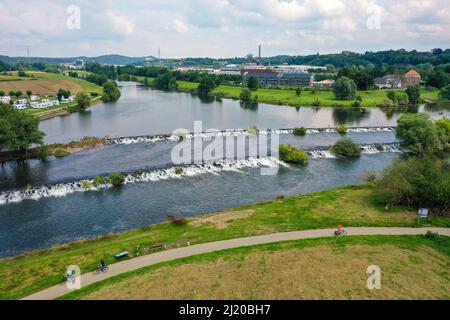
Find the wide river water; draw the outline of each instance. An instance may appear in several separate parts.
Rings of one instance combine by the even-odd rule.
[[[45,161],[31,160],[21,164],[7,163],[0,167],[0,257],[12,256],[31,250],[49,247],[55,244],[144,226],[165,220],[167,214],[193,216],[274,198],[279,195],[296,195],[361,182],[361,176],[368,171],[379,172],[400,155],[393,130],[366,132],[352,131],[348,135],[364,147],[360,159],[348,160],[336,159],[324,150],[340,138],[337,133],[329,132],[308,133],[304,138],[285,133],[280,136],[280,142],[294,145],[310,151],[311,159],[306,166],[285,165],[270,157],[235,160],[227,159],[203,164],[187,165],[181,175],[175,174],[169,153],[178,141],[168,140],[128,144],[124,141],[77,153],[61,159],[50,158]],[[260,104],[256,110],[242,109],[237,101],[227,100],[206,103],[188,94],[153,91],[131,83],[122,83],[122,97],[117,103],[96,105],[90,112],[42,121],[41,127],[47,134],[47,142],[59,142],[73,140],[89,135],[118,137],[170,132],[178,127],[192,130],[193,120],[202,120],[204,129],[247,128],[255,123],[259,128],[319,127],[333,127],[337,124],[346,123],[352,126],[379,126],[394,125],[400,113],[375,108],[366,111],[325,108],[315,109],[304,107],[298,108]],[[120,188],[102,188],[86,191],[81,181],[114,171],[126,172],[126,184]],[[434,117],[449,115],[448,110],[429,109],[423,106],[418,111],[430,113]],[[274,175],[262,175],[261,168],[278,168]]]
[[[111,137],[169,133],[178,128],[184,128],[192,131],[194,121],[202,121],[204,129],[216,129],[247,128],[255,124],[260,128],[290,128],[303,126],[309,128],[324,127],[334,127],[339,124],[345,123],[351,126],[395,126],[396,122],[403,112],[407,111],[418,112],[426,112],[434,118],[441,117],[440,113],[450,116],[450,108],[435,108],[423,106],[416,108],[392,108],[386,109],[378,108],[364,109],[321,107],[303,107],[277,106],[260,103],[256,109],[248,109],[241,107],[240,102],[225,98],[220,101],[206,102],[187,93],[164,92],[150,89],[132,82],[120,82],[122,96],[116,103],[100,104],[92,108],[89,112],[73,114],[69,116],[53,118],[42,122],[40,128],[47,134],[46,143],[65,142],[79,139],[85,136]]]

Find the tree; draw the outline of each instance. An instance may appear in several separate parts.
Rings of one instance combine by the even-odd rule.
[[[412,152],[419,156],[436,154],[443,149],[442,143],[438,135],[437,127],[429,115],[422,113],[416,114],[405,114],[397,121],[396,134],[402,145]]]
[[[408,87],[405,92],[406,92],[408,99],[410,103],[416,104],[420,102],[420,89],[417,87]]]
[[[447,86],[440,89],[439,95],[439,99],[442,100],[450,100],[450,85],[447,85]]]
[[[197,89],[199,95],[202,96],[208,96],[216,86],[215,78],[211,75],[205,75],[201,77],[200,82]]]
[[[87,109],[90,105],[91,101],[89,94],[88,94],[84,92],[79,92],[76,96],[75,100],[78,108],[83,110]]]
[[[32,93],[32,91],[31,90],[27,90],[26,93],[29,98],[31,97]]]
[[[116,82],[115,81],[109,80],[103,86],[103,93],[104,91],[102,98],[101,98],[103,102],[112,102],[116,101],[120,98],[121,94],[121,93]]]
[[[6,94],[5,93],[4,91],[0,91],[0,97],[2,97]]]
[[[443,70],[439,69],[435,69],[429,76],[426,82],[426,85],[440,89],[445,86],[449,84],[449,77]]]
[[[15,110],[12,106],[4,104],[6,105],[0,105],[0,149],[3,149],[17,151],[23,151],[29,148],[34,144],[43,144],[44,133],[39,130],[39,119],[35,116]]]
[[[446,147],[450,144],[450,119],[445,117],[442,118],[437,120],[436,120],[435,124],[438,132],[438,136],[442,144]]]
[[[383,178],[380,184],[380,191],[385,194],[391,203],[420,207],[427,207],[439,214],[449,214],[450,204],[450,168],[446,160],[442,160],[429,156],[419,158],[415,157],[411,157],[403,161],[398,160],[384,170]]]
[[[297,87],[295,93],[296,91],[296,95],[299,96],[301,95],[301,91],[300,87]]]
[[[15,95],[17,99],[22,96],[22,91],[19,90],[15,92],[14,95],[14,97]]]
[[[252,101],[251,100],[251,98],[252,94],[250,90],[246,88],[243,88],[240,94],[240,102],[244,103]]]
[[[154,86],[156,89],[163,90],[176,90],[178,89],[178,85],[176,81],[175,77],[173,77],[171,73],[167,72],[166,72],[157,76],[154,82]]]
[[[12,90],[8,92],[8,94],[11,98],[15,95],[15,91],[12,91]]]
[[[359,157],[361,153],[361,150],[359,146],[350,138],[345,137],[347,138],[342,138],[336,142],[334,146],[331,148],[331,152],[337,156],[346,157]]]
[[[352,100],[356,98],[357,94],[357,90],[354,81],[346,77],[342,77],[338,79],[337,80],[335,84],[334,91],[334,92],[336,99],[341,100]]]
[[[248,79],[247,83],[247,87],[251,90],[254,91],[258,89],[259,85],[259,81],[256,77],[252,76]]]

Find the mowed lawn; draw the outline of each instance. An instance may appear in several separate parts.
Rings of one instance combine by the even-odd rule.
[[[101,258],[108,263],[115,263],[113,255],[126,250],[132,253],[131,258],[135,255],[135,246],[148,247],[164,242],[168,248],[184,245],[188,242],[193,244],[276,232],[336,227],[340,222],[345,226],[398,226],[413,227],[417,225],[417,212],[401,207],[392,208],[388,213],[384,209],[385,202],[377,196],[373,185],[357,185],[330,190],[240,207],[213,214],[190,219],[186,225],[178,226],[168,222],[153,225],[137,230],[56,246],[51,249],[29,253],[13,258],[0,260],[0,299],[12,299],[19,298],[61,282],[66,266],[74,264],[80,266],[83,272],[94,271]],[[450,227],[450,219],[434,219],[422,222],[421,226],[430,225]]]
[[[254,95],[258,95],[258,102],[278,105],[299,106],[311,106],[315,105],[324,106],[352,106],[354,100],[348,101],[336,100],[332,91],[309,91],[303,90],[299,96],[296,94],[295,89],[261,89],[253,92]],[[392,90],[369,90],[367,91],[358,91],[358,95],[362,97],[362,107],[389,106],[393,105],[392,101],[387,98],[387,92]],[[225,98],[238,99],[243,88],[238,86],[221,85],[214,89],[212,93],[217,96]],[[423,99],[434,101],[438,100],[438,89],[421,88],[421,95]],[[180,91],[191,92],[198,87],[198,83],[185,81],[177,81]],[[144,82],[144,77],[137,77],[140,82]],[[148,78],[149,83],[155,79]],[[403,89],[398,91],[404,92]]]
[[[450,239],[446,237],[439,237],[432,240],[422,236],[353,236],[345,238],[327,238],[276,243],[267,245],[240,248],[194,256],[147,267],[111,278],[67,295],[64,299],[225,299],[363,299],[450,299]],[[377,265],[381,271],[381,288],[377,290],[368,290],[366,269],[371,265]]]
[[[13,72],[11,76],[2,76],[0,83],[0,90],[8,94],[9,91],[21,91],[25,95],[27,90],[31,90],[33,94],[37,94],[43,96],[55,95],[59,89],[69,90],[73,95],[81,91],[102,94],[102,87],[84,80],[57,74],[34,71],[25,71],[31,77],[22,77],[21,80],[17,80],[18,77]],[[8,77],[10,77],[11,81],[7,81]]]

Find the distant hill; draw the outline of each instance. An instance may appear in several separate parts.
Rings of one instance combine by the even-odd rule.
[[[81,59],[85,61],[85,62],[96,61],[103,64],[114,65],[143,65],[146,61],[156,59],[153,57],[131,57],[120,55],[113,55],[105,55],[94,57],[86,57],[86,56],[53,58],[49,57],[12,57],[0,55],[0,61],[10,64],[16,64],[20,62],[33,63],[59,64],[64,63],[73,63],[77,59]]]
[[[291,56],[289,55],[279,55],[271,57],[262,57],[262,61],[265,65],[286,63],[291,64],[315,65],[320,66],[332,65],[336,67],[355,66],[381,65],[383,64],[409,66],[411,65],[428,64],[437,65],[450,63],[450,49],[441,49],[437,48],[426,52],[419,52],[415,50],[409,51],[403,49],[360,53],[345,51],[334,54],[320,54]],[[19,62],[57,64],[74,62],[77,59],[82,59],[86,62],[93,61],[109,65],[133,65],[137,66],[157,64],[161,63],[167,66],[180,64],[188,66],[222,65],[228,63],[233,63],[237,64],[245,62],[246,58],[241,57],[227,58],[189,57],[181,59],[166,59],[160,60],[152,56],[142,57],[132,57],[112,54],[93,57],[88,57],[84,56],[76,57],[59,58],[37,57],[18,57],[0,56],[0,62],[4,62],[13,65]]]

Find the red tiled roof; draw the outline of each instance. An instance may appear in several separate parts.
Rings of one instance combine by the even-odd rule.
[[[420,76],[420,75],[416,70],[412,69],[405,74],[405,75],[416,76]]]

